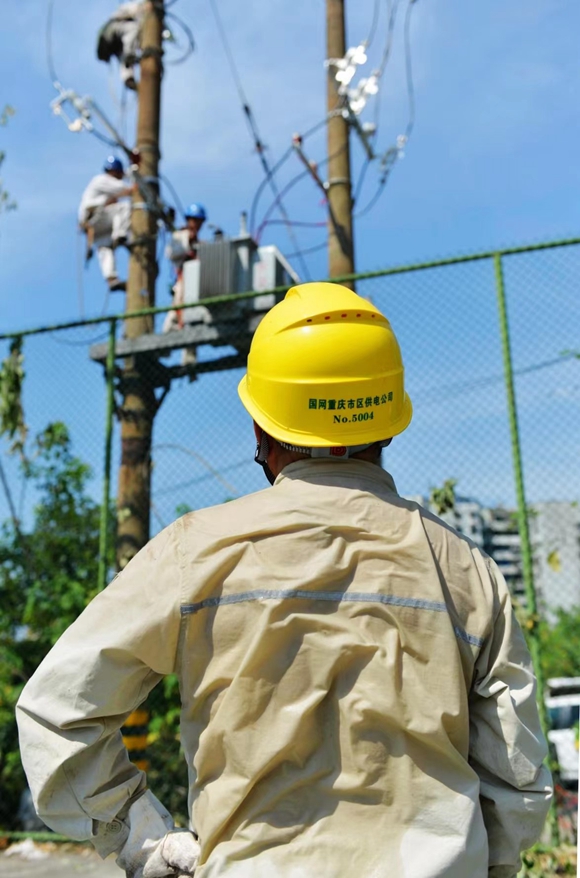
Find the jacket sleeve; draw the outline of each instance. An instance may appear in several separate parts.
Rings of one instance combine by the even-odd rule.
[[[123,826],[115,819],[132,798],[144,792],[146,776],[130,762],[119,730],[128,716],[163,676],[174,671],[180,630],[180,568],[177,543],[180,525],[179,521],[153,539],[88,607],[60,638],[25,686],[16,708],[22,760],[37,811],[44,822],[55,831],[81,841],[100,834],[106,823],[114,836]]]
[[[520,854],[538,840],[548,811],[552,794],[551,772],[542,764],[547,754],[547,746],[541,727],[536,698],[536,683],[531,660],[522,631],[514,616],[506,583],[493,561],[486,558],[493,598],[493,625],[476,663],[474,679],[470,696],[470,761],[480,778],[480,800],[489,842],[489,878],[515,878],[521,866]]]

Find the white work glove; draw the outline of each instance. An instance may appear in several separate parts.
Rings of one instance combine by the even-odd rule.
[[[193,876],[199,859],[200,847],[194,834],[190,830],[175,829],[172,818],[151,792],[148,791],[133,803],[123,821],[129,828],[128,837],[120,850],[116,859],[117,865],[126,872],[127,878],[166,878],[166,876]]]

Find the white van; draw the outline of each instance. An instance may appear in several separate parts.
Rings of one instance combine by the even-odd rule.
[[[577,785],[579,774],[579,754],[576,739],[576,731],[575,726],[579,723],[580,711],[580,677],[574,678],[548,678],[545,702],[548,709],[551,728],[549,732],[549,739],[554,745],[560,769],[561,780],[567,785]]]

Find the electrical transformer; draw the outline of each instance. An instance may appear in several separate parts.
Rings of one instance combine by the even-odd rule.
[[[206,299],[251,291],[255,293],[266,292],[279,287],[290,286],[299,282],[299,278],[286,260],[274,245],[259,246],[248,236],[230,239],[226,238],[209,242],[200,242],[197,246],[197,259],[186,262],[183,267],[184,301],[193,307],[184,309],[184,323],[210,319],[209,308],[201,307]],[[221,318],[231,319],[254,310],[263,311],[275,304],[276,298],[274,294],[218,306]]]

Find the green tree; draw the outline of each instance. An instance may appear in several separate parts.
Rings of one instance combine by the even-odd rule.
[[[99,506],[87,494],[87,484],[91,476],[90,467],[73,454],[68,430],[63,423],[53,423],[39,434],[34,442],[30,461],[23,464],[27,476],[39,495],[30,532],[17,531],[14,521],[6,522],[0,529],[0,718],[0,826],[11,826],[25,782],[20,762],[14,713],[15,705],[23,686],[52,645],[83,609],[96,592],[99,543]]]
[[[431,487],[430,492],[430,505],[435,511],[438,516],[454,509],[456,500],[455,488],[458,481],[452,478],[444,481],[442,487]]]
[[[573,611],[558,610],[556,622],[550,625],[546,622],[541,623],[539,631],[542,663],[545,678],[556,677],[580,677],[580,607]]]
[[[4,187],[2,179],[0,177],[0,213],[16,209],[16,204],[11,198],[9,194]],[[4,127],[7,125],[9,118],[15,114],[14,108],[6,104],[0,112],[0,127]],[[4,151],[0,150],[0,169],[6,157]]]

